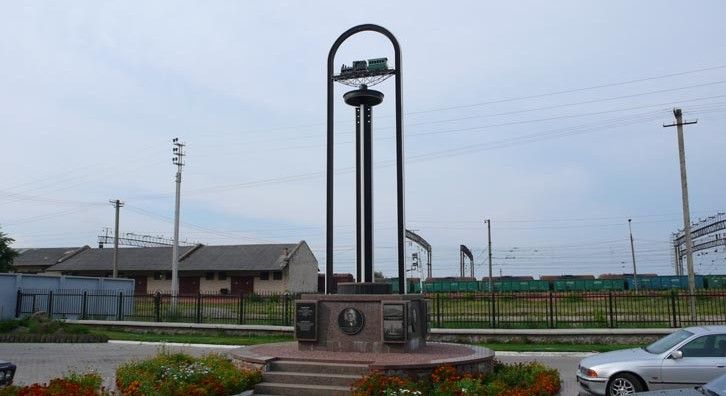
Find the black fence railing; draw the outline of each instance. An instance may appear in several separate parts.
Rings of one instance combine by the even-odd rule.
[[[571,292],[511,293],[438,293],[425,295],[428,305],[430,327],[435,328],[588,328],[680,327],[710,324],[726,324],[726,291],[702,291],[693,295],[696,309],[693,318],[689,308],[689,294],[681,291],[654,292],[605,292],[593,293]],[[241,294],[237,295],[211,294],[181,295],[175,298],[167,294],[142,294],[128,295],[116,292],[65,291],[18,291],[16,313],[17,318],[42,310],[54,318],[167,322],[286,325],[293,325],[294,301],[298,296],[293,294]]]
[[[677,291],[659,292],[607,292],[593,293],[571,292],[515,293],[440,293],[428,295],[431,327],[440,328],[577,328],[678,327],[709,324],[726,324],[726,292],[721,291],[699,292],[693,295],[696,309],[693,318],[689,310],[689,293]]]
[[[18,291],[16,310],[16,318],[41,311],[54,318],[167,322],[243,324],[284,325],[292,325],[293,303],[297,296],[292,294],[268,294],[252,293],[235,295],[202,293],[194,295],[181,295],[174,297],[168,294],[139,294],[131,295],[113,291]]]

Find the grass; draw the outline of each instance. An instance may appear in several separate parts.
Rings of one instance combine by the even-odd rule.
[[[497,351],[526,352],[606,352],[620,349],[635,348],[643,346],[638,344],[574,344],[552,343],[545,344],[525,343],[480,343],[479,345]]]
[[[105,330],[93,329],[92,334],[104,335],[113,340],[120,340],[154,342],[166,342],[200,344],[227,345],[253,345],[269,343],[293,341],[292,336],[278,335],[250,335],[246,336],[212,335],[165,334],[129,332],[117,330]],[[620,344],[574,344],[552,343],[546,344],[524,343],[484,343],[478,344],[496,351],[535,352],[603,352],[621,349],[638,347],[642,345]]]
[[[167,342],[193,344],[234,345],[253,345],[269,343],[292,341],[292,336],[282,335],[249,335],[243,336],[195,334],[162,334],[147,332],[132,332],[117,330],[92,329],[90,333],[94,334],[107,336],[111,340],[119,340],[149,342]]]
[[[89,329],[85,326],[74,324],[65,323],[61,321],[36,318],[24,318],[22,319],[13,319],[0,321],[0,334],[15,333],[23,333],[43,335],[66,334],[76,335],[81,334],[89,334]]]

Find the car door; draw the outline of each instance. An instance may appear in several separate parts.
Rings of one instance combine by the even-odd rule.
[[[683,355],[679,360],[669,356],[663,360],[661,370],[661,379],[664,385],[685,386],[702,385],[722,374],[726,373],[726,334],[706,335],[694,339],[679,348]]]

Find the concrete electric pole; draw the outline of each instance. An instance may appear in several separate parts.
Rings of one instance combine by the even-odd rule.
[[[630,237],[630,241],[632,260],[633,268],[634,284],[635,292],[637,292],[639,288],[638,280],[637,275],[637,270],[634,249],[634,242],[631,225],[632,219],[628,218],[628,222]]]
[[[172,296],[174,297],[178,296],[179,288],[178,265],[179,226],[180,218],[180,191],[182,176],[182,167],[185,165],[184,160],[184,150],[185,144],[180,142],[178,138],[173,138],[173,164],[177,165],[176,182],[175,211],[174,224],[174,241],[172,251],[172,283],[171,288]]]
[[[117,279],[118,275],[118,256],[119,250],[118,246],[119,242],[119,228],[120,208],[124,205],[120,200],[117,199],[108,201],[115,207],[115,222],[114,243],[113,264],[113,268],[112,277]]]
[[[688,277],[689,299],[689,306],[692,321],[696,319],[695,294],[695,279],[692,254],[693,248],[693,243],[691,233],[691,227],[688,192],[684,142],[683,129],[683,125],[697,124],[697,121],[683,121],[681,108],[674,108],[673,113],[677,122],[670,124],[664,124],[663,127],[671,127],[676,126],[678,143],[680,168],[680,174],[682,194],[683,217],[686,251]]]
[[[489,276],[488,280],[489,284],[489,292],[493,292],[492,265],[492,258],[491,235],[491,220],[486,218],[485,222],[487,223],[488,243],[488,256]]]

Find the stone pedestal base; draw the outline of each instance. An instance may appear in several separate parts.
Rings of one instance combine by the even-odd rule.
[[[324,295],[308,294],[296,301],[296,314],[295,333],[300,351],[358,352],[363,353],[390,353],[413,352],[425,346],[428,329],[426,301],[418,295],[376,294],[346,294]]]

